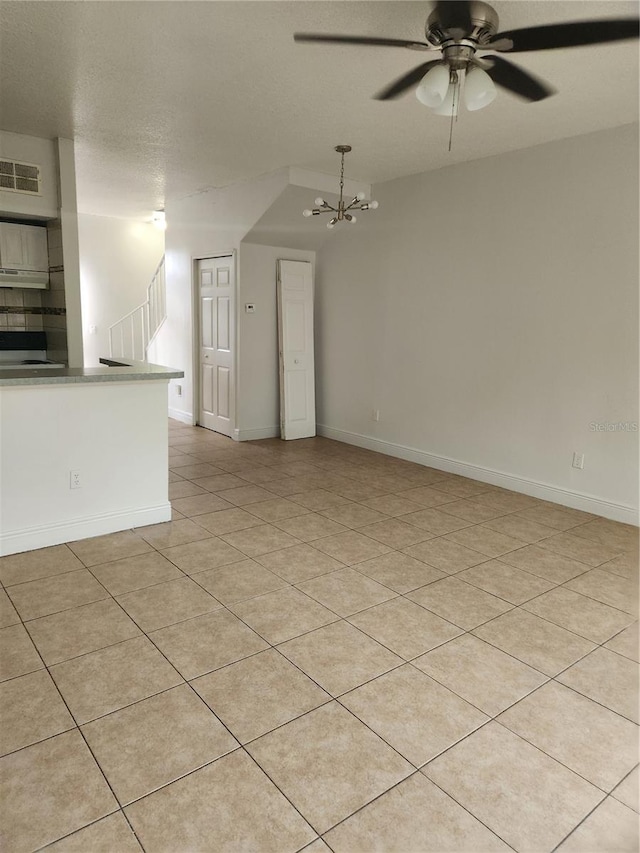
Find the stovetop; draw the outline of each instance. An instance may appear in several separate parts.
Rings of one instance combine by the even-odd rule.
[[[0,335],[0,370],[14,370],[34,368],[63,368],[67,366],[63,363],[57,362],[47,358],[47,345],[46,334],[40,331],[34,332],[2,331]]]
[[[7,370],[14,370],[34,368],[63,368],[67,366],[65,364],[48,360],[28,359],[20,361],[6,361],[0,360],[0,371]]]
[[[51,360],[46,357],[46,351],[34,350],[17,350],[13,351],[0,351],[0,370],[5,370],[9,369],[13,370],[35,368],[59,368],[66,367],[65,364]]]

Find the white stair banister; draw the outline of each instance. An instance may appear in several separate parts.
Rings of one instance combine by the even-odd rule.
[[[111,358],[120,358],[135,361],[146,361],[148,349],[166,318],[166,298],[165,257],[163,256],[148,287],[145,301],[109,327],[109,345]]]

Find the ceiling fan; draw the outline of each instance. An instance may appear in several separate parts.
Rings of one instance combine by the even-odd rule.
[[[597,44],[635,38],[639,36],[639,18],[592,20],[545,25],[500,32],[498,15],[490,5],[480,0],[438,0],[426,22],[425,31],[426,42],[391,38],[307,33],[294,33],[294,41],[401,47],[416,50],[441,51],[442,57],[420,64],[373,96],[380,101],[395,99],[417,84],[416,96],[425,105],[434,108],[437,115],[457,116],[462,82],[464,78],[464,103],[470,111],[480,109],[495,100],[497,85],[530,102],[540,101],[554,94],[556,90],[548,83],[497,54],[564,48]],[[477,52],[494,52],[480,57]]]

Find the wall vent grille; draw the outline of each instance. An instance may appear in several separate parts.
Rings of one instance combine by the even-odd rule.
[[[6,191],[30,194],[31,195],[40,195],[40,169],[37,165],[24,163],[5,159],[0,159],[0,189]]]

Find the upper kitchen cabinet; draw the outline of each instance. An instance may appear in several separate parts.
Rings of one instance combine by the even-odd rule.
[[[5,268],[32,271],[48,271],[47,235],[46,228],[12,223],[0,222],[0,267]]]

